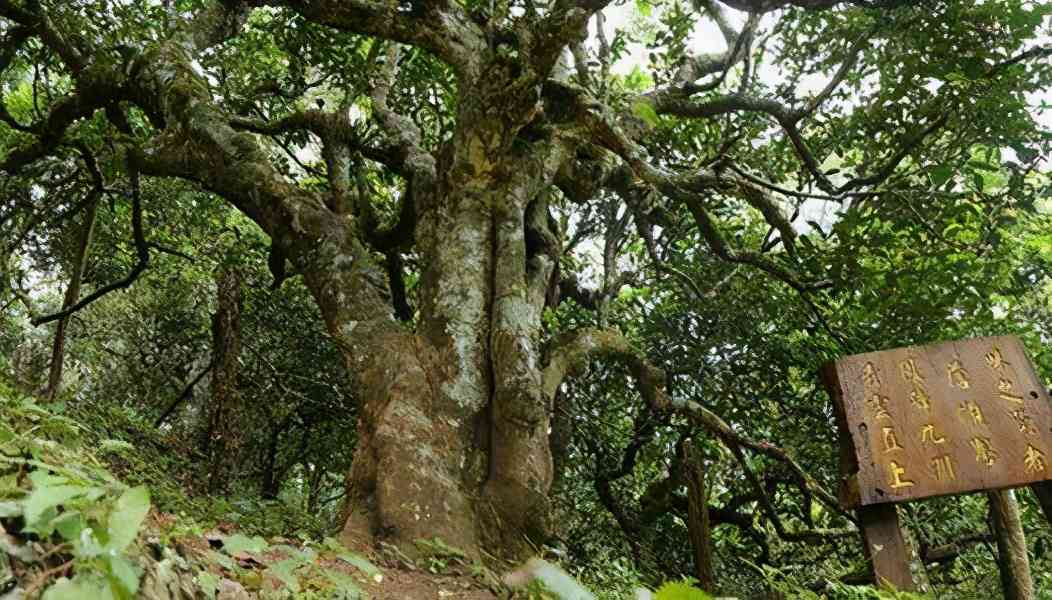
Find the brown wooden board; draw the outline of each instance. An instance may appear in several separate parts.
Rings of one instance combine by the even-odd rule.
[[[903,591],[916,591],[916,586],[910,570],[909,548],[903,535],[896,507],[888,504],[863,507],[858,509],[859,522],[864,542],[864,553],[870,561],[875,580],[879,587]]]
[[[1052,479],[1052,402],[1032,367],[1018,338],[1010,336],[975,339],[847,356],[826,369],[826,380],[834,400],[842,441],[842,468],[846,477],[840,499],[847,508],[989,489],[1009,488]]]

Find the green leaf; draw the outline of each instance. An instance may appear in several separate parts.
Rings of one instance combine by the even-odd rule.
[[[312,549],[308,548],[301,549],[296,547],[284,544],[279,544],[270,547],[273,550],[285,553],[289,559],[293,559],[303,563],[312,562],[316,556],[316,554]]]
[[[333,583],[336,587],[333,596],[335,598],[356,599],[364,597],[364,593],[353,578],[350,575],[337,571],[325,569],[323,572]]]
[[[653,600],[710,600],[713,598],[709,594],[699,589],[682,582],[668,582],[658,589]]]
[[[286,559],[270,565],[265,572],[273,576],[283,582],[290,591],[294,593],[300,591],[300,585],[298,579],[294,573],[297,568],[303,566],[304,562],[294,559]]]
[[[110,515],[108,533],[110,538],[106,549],[121,551],[128,547],[135,539],[150,507],[149,492],[145,486],[139,486],[125,491],[117,501],[114,510]]]
[[[256,536],[251,538],[240,534],[234,534],[223,539],[223,551],[229,554],[234,554],[240,552],[260,553],[269,548],[268,544],[262,537]]]
[[[106,551],[99,542],[93,530],[89,528],[82,531],[80,538],[77,542],[77,547],[76,551],[79,557],[88,558],[95,557],[103,555]]]
[[[40,600],[115,600],[110,587],[101,581],[78,576],[71,580],[62,577],[53,585],[47,589]]]
[[[660,121],[659,117],[652,104],[643,100],[638,100],[632,104],[632,111],[634,115],[645,122],[652,127],[656,127],[659,125]]]
[[[69,511],[64,513],[54,520],[53,524],[55,528],[64,539],[68,541],[75,541],[79,539],[81,532],[86,526],[85,520],[83,514],[79,511]]]
[[[343,553],[338,555],[339,559],[355,567],[371,578],[375,577],[382,574],[381,570],[363,557],[354,553]]]
[[[138,590],[140,583],[140,579],[142,572],[141,568],[122,556],[109,556],[110,571],[112,575],[112,581],[117,584],[124,593],[125,598],[133,598]]]
[[[824,508],[821,504],[817,502],[811,503],[810,513],[812,521],[816,521],[820,520],[824,512]]]
[[[17,436],[15,432],[7,426],[1,423],[0,424],[0,446],[16,438]]]
[[[215,563],[229,571],[237,571],[239,568],[234,560],[224,554],[217,552],[213,550],[209,550],[206,554],[208,560]]]
[[[100,442],[99,446],[99,450],[103,452],[107,452],[122,453],[126,451],[134,450],[134,446],[126,441],[117,439],[105,439]]]
[[[23,512],[23,508],[19,503],[11,501],[0,501],[0,518],[7,518],[21,516]]]
[[[945,165],[941,165],[931,170],[931,179],[932,183],[935,187],[939,187],[951,179],[955,170],[951,166]]]
[[[63,485],[36,487],[24,503],[23,508],[25,520],[29,529],[39,532],[39,527],[49,520],[45,518],[48,510],[59,506],[78,496],[83,496],[89,488],[78,485]]]
[[[215,600],[216,595],[219,585],[219,577],[208,571],[203,571],[196,574],[195,580],[201,590],[209,600]]]

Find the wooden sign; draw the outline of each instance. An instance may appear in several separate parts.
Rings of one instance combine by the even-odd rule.
[[[842,473],[846,476],[840,492],[842,505],[849,508],[991,489],[1010,488],[1052,479],[1052,402],[1026,356],[1020,340],[1011,336],[984,338],[884,351],[846,357],[827,368],[826,377],[834,402],[842,438]]]

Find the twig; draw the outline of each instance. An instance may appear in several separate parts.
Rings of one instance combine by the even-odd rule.
[[[45,584],[49,581],[51,577],[60,573],[64,573],[70,569],[74,561],[71,559],[58,566],[41,572],[25,590],[24,597],[29,598],[36,597],[37,591],[42,589]]]
[[[75,304],[68,308],[52,314],[33,318],[31,322],[35,327],[52,321],[61,319],[78,311],[110,292],[128,287],[137,280],[140,275],[147,267],[149,263],[149,246],[145,239],[142,223],[141,190],[138,170],[132,167],[130,174],[132,189],[132,219],[133,239],[137,253],[137,261],[126,277],[99,288]]]

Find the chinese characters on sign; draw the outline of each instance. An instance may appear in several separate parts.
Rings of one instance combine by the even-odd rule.
[[[842,500],[847,507],[902,501],[947,494],[1019,486],[1052,478],[1052,404],[1025,355],[1021,343],[1014,337],[995,337],[870,353],[840,359],[827,373],[838,414],[848,464],[847,473],[855,474],[842,491]]]

